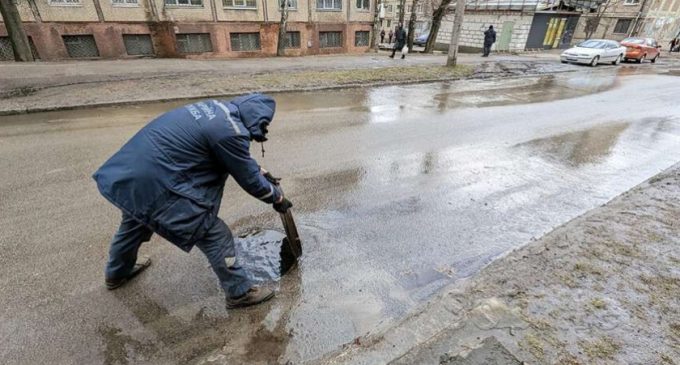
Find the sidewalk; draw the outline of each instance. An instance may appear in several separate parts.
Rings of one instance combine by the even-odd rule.
[[[498,55],[485,59],[476,54],[461,54],[459,61],[461,67],[455,70],[443,67],[447,55],[411,54],[404,60],[387,58],[388,52],[355,55],[336,55],[299,57],[215,60],[154,59],[43,62],[33,63],[0,62],[0,115],[74,108],[231,95],[255,91],[268,92],[325,89],[329,88],[451,80],[470,76],[476,68],[482,67],[480,74],[509,74],[564,71],[572,68],[555,62],[557,58],[533,55],[520,56]],[[507,63],[510,67],[489,67],[497,63]]]
[[[582,364],[676,364],[680,356],[680,300],[677,295],[680,290],[680,227],[677,223],[680,207],[676,198],[680,192],[680,163],[606,204],[556,229],[542,238],[497,260],[475,277],[444,290],[440,296],[396,325],[382,332],[359,338],[340,352],[328,357],[322,364],[399,364],[518,365],[522,363],[575,365]]]

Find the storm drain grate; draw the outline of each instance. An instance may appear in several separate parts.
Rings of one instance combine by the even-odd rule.
[[[154,55],[154,52],[152,42],[150,35],[146,34],[123,34],[123,40],[125,45],[126,51],[128,55]]]
[[[68,53],[71,58],[88,58],[99,57],[99,54],[94,37],[91,35],[64,35],[62,37]]]

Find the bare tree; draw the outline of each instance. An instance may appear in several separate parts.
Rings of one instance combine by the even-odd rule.
[[[0,0],[0,13],[2,17],[9,36],[10,42],[13,49],[15,60],[19,62],[29,62],[34,61],[28,38],[24,30],[20,16],[14,0]]]
[[[380,0],[375,0],[375,4],[373,24],[373,36],[371,41],[374,52],[379,52],[380,29],[381,25],[380,12]]]
[[[399,26],[400,24],[403,28],[404,23],[406,6],[405,5],[406,0],[400,0],[400,4],[399,21]]]
[[[601,19],[607,10],[610,6],[615,6],[618,0],[607,0],[604,4],[599,7],[594,17],[589,17],[586,19],[584,32],[585,32],[586,39],[590,39],[597,30],[600,24]]]
[[[277,56],[284,56],[286,47],[287,39],[287,30],[286,30],[288,15],[289,5],[289,0],[279,0],[280,2],[281,17],[279,26],[279,30],[277,48]]]
[[[415,33],[415,25],[417,18],[417,14],[416,9],[418,5],[420,0],[413,0],[410,17],[408,25],[408,31],[407,46],[409,50],[413,50],[413,45]]]
[[[442,19],[446,13],[448,7],[452,0],[442,0],[440,4],[433,10],[432,23],[424,52],[427,53],[432,53],[435,45],[438,32],[441,25]]]

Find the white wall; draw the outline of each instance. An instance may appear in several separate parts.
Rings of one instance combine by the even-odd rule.
[[[491,49],[496,50],[501,37],[502,29],[504,21],[515,21],[510,44],[510,50],[515,51],[524,50],[526,45],[533,18],[533,14],[506,13],[490,13],[465,13],[464,18],[459,45],[481,49],[483,47],[484,31],[492,24],[497,34],[497,40]],[[442,22],[437,39],[437,43],[449,44],[453,25],[453,14],[449,14]]]

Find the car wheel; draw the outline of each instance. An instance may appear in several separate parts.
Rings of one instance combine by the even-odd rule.
[[[645,59],[646,57],[647,56],[643,54],[637,61],[637,63],[641,64]]]
[[[620,55],[618,56],[617,56],[616,60],[612,62],[612,65],[618,65],[620,63],[622,56]]]
[[[658,55],[651,60],[650,61],[651,63],[655,63],[658,58],[659,58],[659,54],[656,54]]]
[[[595,56],[591,61],[589,65],[592,67],[596,67],[598,64],[599,60],[599,56]]]

